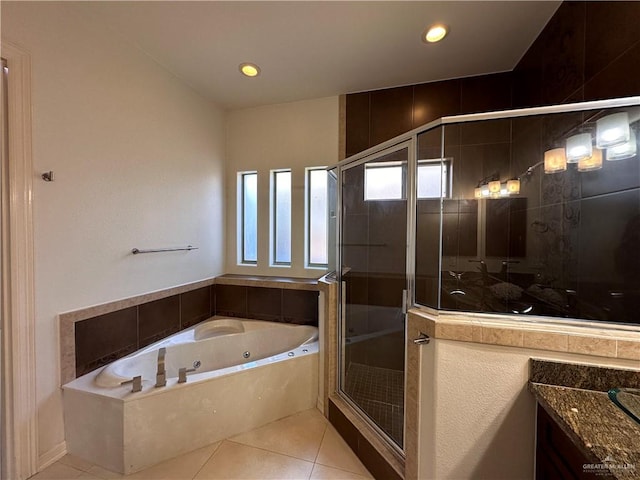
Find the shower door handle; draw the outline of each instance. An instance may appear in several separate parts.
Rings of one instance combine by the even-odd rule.
[[[429,343],[430,341],[430,337],[424,333],[420,332],[420,334],[417,338],[413,340],[413,343],[417,345],[424,345]]]

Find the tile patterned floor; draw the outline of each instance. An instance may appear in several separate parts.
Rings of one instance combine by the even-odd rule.
[[[213,444],[164,462],[142,471],[127,476],[123,476],[69,455],[65,457],[31,478],[31,480],[106,480],[112,479],[183,480],[233,479],[258,480],[268,479],[281,480],[287,479],[324,480],[361,480],[373,478],[336,431],[317,410],[311,409],[271,423],[262,427]]]
[[[404,375],[402,371],[377,367],[351,362],[346,372],[345,391],[384,431],[400,445],[403,444]]]

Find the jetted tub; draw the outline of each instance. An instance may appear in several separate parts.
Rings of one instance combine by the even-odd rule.
[[[316,406],[318,394],[318,328],[263,321],[213,317],[209,320],[160,341],[64,385],[65,432],[68,452],[108,469],[126,474],[141,470],[164,460],[284,417]],[[166,387],[155,387],[159,349],[165,347]],[[142,392],[132,392],[132,383],[121,384],[138,375],[142,375]],[[188,374],[186,383],[178,383],[178,369],[198,368]]]

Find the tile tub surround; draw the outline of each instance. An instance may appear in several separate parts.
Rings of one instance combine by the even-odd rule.
[[[640,471],[640,426],[619,409],[608,397],[607,392],[610,388],[623,386],[638,388],[640,384],[640,370],[631,370],[597,367],[593,366],[531,359],[530,364],[530,374],[529,389],[543,408],[554,420],[582,453],[594,464],[611,464],[609,459],[613,459],[613,467],[609,471],[612,478],[627,479],[637,478]],[[621,465],[628,465],[630,468],[617,468]]]
[[[61,381],[62,385],[81,375],[129,354],[147,345],[217,314],[222,315],[318,326],[318,281],[313,279],[227,275],[218,277],[65,313],[59,315]]]
[[[88,374],[63,387],[66,441],[69,453],[112,471],[129,474],[201,447],[259,427],[276,420],[316,406],[318,391],[318,353],[315,352],[253,368],[249,368],[213,378],[195,379],[185,384],[169,383],[167,387],[158,389],[149,387],[138,393],[131,393],[129,388],[102,389],[104,393],[99,395],[93,382],[96,372]]]

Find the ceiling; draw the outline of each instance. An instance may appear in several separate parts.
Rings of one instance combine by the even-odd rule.
[[[438,80],[512,70],[558,7],[561,1],[509,1],[499,2],[477,1],[355,1],[254,1],[159,1],[93,1],[74,3],[75,8],[117,32],[204,96],[227,110],[294,101]],[[424,27],[439,21],[450,26],[450,34],[440,44],[427,44],[420,41]],[[261,66],[261,75],[255,78],[242,77],[237,67],[243,62],[253,62]]]

